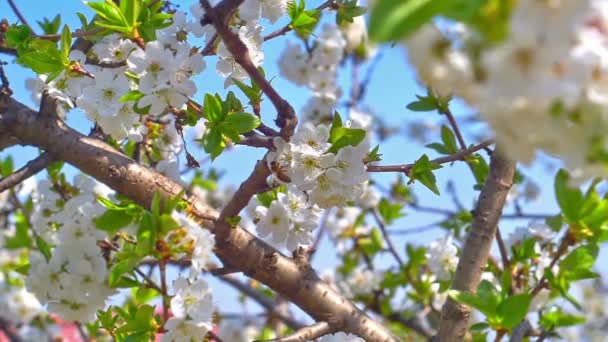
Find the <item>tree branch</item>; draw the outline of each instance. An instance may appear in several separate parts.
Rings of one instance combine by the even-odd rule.
[[[331,325],[326,322],[322,321],[301,329],[288,336],[278,338],[264,341],[260,340],[255,342],[301,342],[305,341],[314,340],[322,336],[335,332],[335,330],[332,330]]]
[[[481,275],[487,264],[489,253],[497,227],[509,190],[512,185],[515,168],[515,163],[503,157],[499,149],[493,153],[490,165],[490,172],[480,194],[471,229],[467,236],[455,274],[451,289],[473,293],[477,290]],[[467,332],[468,322],[472,309],[449,298],[443,306],[438,335],[439,342],[463,341]]]
[[[370,342],[391,342],[397,340],[388,330],[365,314],[352,303],[321,280],[312,269],[302,270],[299,265],[247,231],[239,227],[232,227],[221,220],[214,222],[219,216],[217,212],[194,197],[183,196],[189,204],[188,212],[198,223],[212,231],[217,237],[216,254],[224,264],[234,267],[286,297],[317,321],[326,321],[335,329],[355,334]],[[154,194],[158,192],[163,198],[174,197],[184,190],[179,184],[158,173],[140,165],[102,141],[85,136],[70,128],[62,121],[54,116],[40,116],[33,110],[10,98],[4,102],[8,105],[0,108],[0,131],[9,131],[20,139],[23,144],[36,146],[69,163],[137,203],[149,209]],[[269,174],[264,162],[258,161],[252,182],[257,184]],[[246,204],[248,200],[233,198],[223,212],[225,217]],[[250,191],[247,180],[241,187]]]
[[[201,6],[205,9],[207,18],[213,23],[219,35],[237,63],[248,73],[252,80],[256,82],[262,91],[270,100],[278,113],[276,123],[281,129],[280,134],[287,142],[293,134],[298,121],[293,108],[286,100],[282,98],[279,94],[265,78],[257,68],[250,58],[247,46],[242,42],[237,34],[233,32],[226,23],[229,19],[229,14],[243,2],[243,0],[224,0],[214,8],[210,4],[208,0],[200,0]]]
[[[24,166],[10,175],[4,178],[0,179],[0,193],[17,185],[28,178],[36,174],[44,169],[49,165],[55,160],[50,154],[45,152],[34,159],[30,161]]]

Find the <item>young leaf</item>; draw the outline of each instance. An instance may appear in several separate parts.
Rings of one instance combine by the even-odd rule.
[[[511,329],[518,325],[526,316],[528,312],[530,304],[532,300],[532,296],[527,293],[519,294],[508,297],[503,301],[499,305],[497,309],[497,314],[502,320],[502,326],[506,329]]]
[[[94,222],[98,230],[99,229],[107,232],[111,235],[115,234],[118,230],[128,225],[132,222],[133,218],[127,211],[123,210],[109,209],[103,214],[94,219]]]
[[[217,123],[223,120],[224,114],[222,108],[222,104],[220,100],[218,100],[216,96],[210,94],[206,94],[204,100],[204,107],[203,111],[206,119],[212,123]]]
[[[379,0],[373,8],[370,20],[370,38],[379,42],[396,41],[401,39],[416,31],[420,27],[430,21],[430,19],[439,14],[443,11],[449,1],[419,0]]]
[[[225,120],[223,121],[223,125],[228,128],[235,131],[239,134],[247,133],[258,127],[261,123],[260,118],[252,114],[248,113],[240,112],[236,112],[238,113],[233,113],[227,116]]]
[[[442,125],[441,130],[441,137],[444,145],[448,153],[449,154],[453,154],[457,152],[458,150],[457,142],[454,134],[451,129],[444,125]]]
[[[69,56],[71,48],[72,42],[72,35],[70,29],[68,25],[64,25],[61,36],[61,50],[60,50],[64,60],[69,60]]]
[[[219,156],[225,147],[225,143],[223,139],[222,134],[218,129],[214,128],[210,128],[205,131],[203,137],[198,141],[200,141],[205,151],[211,155],[212,161]]]
[[[327,153],[336,153],[342,148],[348,146],[357,146],[365,137],[366,131],[362,129],[354,129],[342,127],[335,130],[335,134],[339,137],[328,150]]]
[[[383,220],[388,225],[392,223],[395,220],[403,216],[402,211],[403,205],[399,203],[390,203],[386,198],[382,198],[378,205],[378,212]]]
[[[416,161],[412,167],[410,172],[408,175],[411,180],[410,182],[417,180],[433,192],[438,195],[440,194],[439,190],[436,184],[436,179],[432,171],[438,169],[442,168],[442,166],[431,162],[427,155],[424,155]]]
[[[579,215],[583,204],[583,195],[579,188],[570,187],[568,173],[564,170],[560,170],[556,175],[554,188],[556,197],[559,205],[566,218],[567,218],[571,221],[575,222],[579,219]]]

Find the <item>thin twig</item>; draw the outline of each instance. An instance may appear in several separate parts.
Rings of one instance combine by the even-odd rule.
[[[19,19],[22,23],[22,24],[27,26],[31,29],[29,30],[33,30],[32,26],[30,25],[16,5],[13,0],[8,0],[8,2],[10,6],[15,14]]]
[[[163,294],[163,291],[161,287],[157,284],[146,274],[138,268],[133,269],[138,275],[142,277],[142,278],[147,284],[147,286],[155,290],[160,294],[164,296],[166,293]]]
[[[394,229],[387,231],[391,235],[405,235],[416,234],[426,232],[430,230],[442,228],[439,225],[445,221],[443,220],[438,222],[420,226],[416,227],[400,229]]]
[[[267,311],[269,316],[273,316],[282,321],[291,328],[296,330],[305,326],[303,323],[279,310],[278,311],[277,303],[250,286],[238,280],[235,276],[229,275],[218,276],[217,278],[230,285],[242,293],[251,298],[260,305]]]
[[[334,331],[329,323],[322,321],[309,326],[300,329],[294,332],[293,334],[286,336],[268,340],[258,340],[253,342],[299,342],[304,341],[315,340],[320,337],[334,332]]]
[[[77,38],[86,37],[98,34],[104,31],[106,29],[100,28],[95,28],[93,29],[84,31],[82,30],[78,30],[74,32],[71,33],[73,38]],[[59,34],[47,34],[43,35],[35,35],[36,38],[53,41],[57,41],[61,39],[61,35]]]
[[[503,264],[503,272],[510,272],[510,262],[507,250],[499,227],[497,227],[496,232],[496,239]]]
[[[34,159],[30,161],[24,166],[10,175],[4,178],[0,179],[0,194],[4,191],[17,185],[25,180],[41,171],[50,165],[55,160],[49,153],[45,152]]]
[[[8,55],[15,56],[17,55],[17,51],[16,49],[2,46],[0,46],[0,53],[6,54]]]
[[[405,265],[405,264],[400,256],[396,250],[388,233],[385,225],[382,219],[376,209],[372,209],[371,212],[378,225],[387,244],[387,246],[390,252],[394,257],[397,262],[402,269]]]
[[[443,113],[447,118],[453,130],[461,149],[463,149],[463,150],[467,148],[466,142],[464,140],[463,136],[455,119],[452,113],[449,109],[449,108],[444,111],[442,111],[442,115]]]
[[[163,309],[163,321],[166,322],[169,318],[169,298],[167,290],[166,266],[166,260],[160,260],[159,265],[159,270],[161,281],[161,290]]]
[[[494,140],[490,139],[485,141],[481,143],[459,151],[455,153],[448,156],[436,158],[430,162],[438,164],[452,163],[450,162],[460,161],[465,159],[465,157],[493,144],[494,144]],[[398,172],[408,174],[414,164],[404,164],[402,165],[367,165],[367,172]]]

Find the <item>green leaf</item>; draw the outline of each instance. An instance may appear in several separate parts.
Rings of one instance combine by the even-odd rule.
[[[132,30],[128,22],[124,16],[120,8],[112,1],[106,1],[104,2],[85,2],[85,4],[95,11],[99,17],[105,20],[105,22],[101,20],[96,20],[96,25],[102,24],[112,26],[123,29],[129,32]],[[119,30],[123,33],[125,31]],[[130,0],[126,2],[130,2]]]
[[[411,179],[410,182],[418,181],[426,187],[433,192],[438,195],[440,194],[439,190],[436,184],[436,179],[432,171],[438,169],[442,168],[442,166],[431,162],[427,155],[425,154],[415,162],[410,171],[408,175]]]
[[[9,155],[0,162],[0,175],[3,177],[7,177],[11,175],[14,169],[14,165],[12,157]]]
[[[119,101],[122,102],[136,102],[144,96],[145,95],[138,90],[131,90],[120,97]]]
[[[378,228],[373,228],[371,233],[369,237],[361,238],[358,241],[359,246],[362,248],[366,255],[370,255],[370,256],[374,255],[383,249],[383,240],[382,235]]]
[[[558,203],[565,217],[571,221],[576,222],[579,218],[580,212],[583,205],[583,195],[580,189],[569,186],[569,174],[564,170],[559,170],[555,178],[555,186],[554,184],[555,193]]]
[[[5,33],[6,43],[8,47],[12,47],[17,49],[19,54],[22,54],[24,49],[26,49],[32,39],[32,32],[27,25],[12,25]]]
[[[441,137],[444,145],[449,154],[453,154],[457,152],[458,150],[457,142],[454,134],[451,129],[444,125],[442,125],[441,130]]]
[[[51,256],[51,246],[47,242],[37,235],[35,235],[35,241],[37,248],[45,258],[47,262],[50,260]]]
[[[137,260],[133,258],[127,258],[129,259],[122,260],[116,264],[111,268],[110,273],[108,277],[109,286],[113,288],[119,286],[119,282],[124,274],[133,270],[137,263]]]
[[[37,21],[37,22],[42,29],[44,33],[49,35],[52,34],[56,34],[59,29],[61,21],[61,16],[62,15],[58,14],[52,19],[54,20],[49,20],[47,17],[43,18],[43,21]]]
[[[60,50],[64,60],[69,60],[69,56],[71,48],[72,42],[72,35],[70,29],[68,25],[64,25],[61,35],[61,50]]]
[[[105,231],[112,235],[122,228],[130,224],[133,220],[133,216],[129,215],[127,211],[123,210],[109,209],[105,213],[98,217],[93,220],[97,228],[103,231]]]
[[[341,117],[339,113],[337,112],[336,111],[333,117],[332,124],[330,130],[330,135],[329,142],[331,143],[335,143],[340,137],[339,133],[341,133],[342,132],[338,130],[343,127],[343,125]]]
[[[206,94],[204,100],[204,110],[203,108],[204,115],[207,120],[212,123],[217,123],[223,120],[224,116],[222,109],[222,103],[214,96],[210,94]]]
[[[587,245],[578,247],[568,254],[569,255],[560,262],[560,273],[565,279],[572,280],[579,280],[583,279],[594,278],[598,276],[597,274],[591,271],[597,257],[599,250],[598,245]]]
[[[481,155],[477,154],[466,156],[465,159],[472,169],[475,178],[477,183],[475,186],[475,189],[481,189],[481,188],[485,182],[487,177],[489,173],[489,166],[485,159]]]
[[[560,307],[552,307],[552,308],[544,312],[540,319],[540,325],[544,327],[548,330],[551,330],[557,327],[573,326],[585,323],[585,318],[581,316],[574,315],[563,312]]]
[[[142,5],[141,0],[130,0],[126,1],[120,1],[120,9],[129,26],[133,27],[137,27],[137,20],[140,14]]]
[[[406,106],[409,110],[417,112],[422,112],[433,111],[437,109],[435,101],[426,97],[417,95],[415,96],[419,99],[416,101],[414,101],[410,103]]]
[[[9,249],[26,248],[30,248],[32,245],[32,240],[29,234],[29,225],[27,220],[24,214],[20,212],[15,214],[15,231],[13,236],[6,236],[4,243],[4,247]]]
[[[237,86],[247,97],[250,100],[250,104],[258,104],[261,102],[262,98],[262,92],[260,88],[252,81],[253,85],[249,86],[237,79],[233,78],[232,80]]]
[[[83,13],[79,12],[76,12],[77,15],[80,21],[83,30],[84,28],[84,30],[88,29],[89,23],[88,19],[86,17]]]
[[[447,155],[451,153],[450,152],[443,144],[439,143],[431,143],[424,146],[430,148],[441,154]]]
[[[199,141],[200,141],[205,151],[211,155],[212,161],[216,158],[221,154],[225,147],[225,143],[221,133],[218,129],[210,129],[208,128],[205,132],[203,136]]]
[[[312,32],[318,23],[321,15],[321,11],[315,10],[305,10],[305,0],[300,0],[299,5],[296,5],[295,1],[289,1],[287,11],[291,19],[291,23],[290,25],[299,36],[303,38],[307,38]]]
[[[230,227],[235,228],[237,227],[241,220],[241,216],[234,216],[232,217],[226,217],[225,220],[230,226]]]
[[[382,154],[379,154],[379,145],[376,145],[367,155],[364,160],[365,163],[377,162],[382,160],[381,158]]]
[[[363,141],[366,135],[366,131],[362,129],[355,129],[340,127],[335,130],[335,134],[339,137],[328,150],[327,153],[336,153],[342,148],[348,146],[356,146],[362,141]]]
[[[526,293],[524,294],[519,294],[508,297],[503,301],[499,305],[497,309],[497,314],[501,319],[503,327],[507,329],[511,329],[518,325],[526,316],[528,312],[530,304],[532,300],[532,295]]]
[[[367,12],[367,7],[357,6],[357,2],[352,2],[354,3],[340,4],[336,14],[336,25],[342,25],[347,23],[351,23],[354,21],[353,18],[363,15]]]
[[[448,296],[454,300],[460,303],[468,305],[476,309],[485,315],[489,317],[494,317],[496,309],[496,301],[486,302],[476,295],[471,293],[463,292],[456,290],[448,290]]]
[[[371,39],[379,42],[396,41],[406,37],[428,22],[435,16],[439,14],[447,7],[446,4],[452,1],[416,0],[379,0],[374,6],[371,14],[369,35]]]
[[[260,118],[250,113],[239,112],[229,114],[223,122],[223,127],[228,129],[233,130],[239,134],[247,133],[253,130],[258,127],[261,123]]]
[[[399,218],[404,216],[402,212],[403,205],[399,203],[390,203],[386,198],[382,198],[378,205],[378,212],[380,216],[387,225],[391,224],[395,220]]]
[[[23,66],[31,69],[38,74],[44,74],[64,71],[65,65],[69,65],[69,61],[57,48],[56,44],[50,41],[38,39],[31,41],[26,51],[22,51],[16,61]]]

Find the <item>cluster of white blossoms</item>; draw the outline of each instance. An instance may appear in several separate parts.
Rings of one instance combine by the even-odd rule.
[[[40,303],[33,294],[29,292],[23,287],[12,286],[5,282],[0,281],[0,311],[2,314],[2,318],[8,320],[15,325],[27,324],[34,318],[43,312],[43,309]]]
[[[304,50],[300,44],[288,43],[279,61],[280,74],[297,85],[307,87],[314,93],[302,110],[303,119],[317,122],[324,121],[333,116],[336,104],[341,95],[341,91],[337,84],[337,71],[339,64],[342,60],[347,43],[338,27],[326,23],[315,41],[314,47],[311,54]]]
[[[122,38],[119,34],[112,34],[104,37],[91,48],[87,57],[81,51],[72,51],[69,57],[73,64],[73,71],[61,73],[57,78],[45,85],[46,75],[40,75],[38,80],[28,80],[27,85],[32,92],[32,100],[39,101],[43,90],[47,91],[50,97],[57,99],[63,112],[79,106],[90,120],[96,122],[106,133],[118,140],[126,138],[139,142],[146,131],[145,126],[140,125],[140,115],[135,112],[135,107],[141,109],[148,108],[148,113],[153,116],[160,116],[166,113],[170,107],[181,108],[196,92],[196,86],[191,78],[203,71],[205,64],[202,55],[185,41],[190,31],[205,35],[197,21],[186,22],[185,12],[175,12],[172,25],[157,32],[158,40],[148,42],[145,46],[139,46],[130,40]],[[127,99],[120,100],[127,94]]]
[[[343,295],[349,298],[353,298],[359,295],[370,295],[375,291],[381,289],[381,282],[383,278],[382,272],[377,270],[372,270],[360,267],[352,271],[346,277],[339,273],[338,274],[335,280],[337,287]]]
[[[509,24],[510,32],[506,40],[481,51],[474,59],[472,51],[466,50],[466,46],[474,46],[479,37],[476,33],[462,30],[450,34],[451,39],[457,36],[455,45],[432,24],[424,27],[407,41],[409,59],[416,68],[421,81],[443,95],[451,93],[461,97],[478,110],[495,132],[497,139],[511,158],[530,163],[538,150],[560,157],[579,179],[608,175],[606,153],[608,146],[604,133],[608,127],[608,23],[608,4],[603,0],[561,1],[546,1],[524,0],[516,3]]]
[[[215,245],[215,237],[209,230],[201,228],[198,224],[184,214],[177,212],[173,212],[172,217],[186,232],[185,238],[180,241],[180,244],[191,247],[192,251],[190,257],[191,262],[190,273],[190,279],[192,280],[199,276],[202,272],[202,270],[206,270],[212,258]]]
[[[222,319],[219,325],[219,330],[217,334],[223,341],[240,342],[248,342],[256,340],[260,333],[260,328],[252,323],[242,319],[235,318],[233,319]]]
[[[224,84],[226,88],[233,83],[233,79],[240,81],[248,79],[249,75],[245,70],[236,60],[222,41],[219,44],[217,48],[217,55],[219,59],[216,69],[219,74],[226,79]],[[240,40],[246,45],[249,56],[253,64],[257,67],[261,66],[264,60],[264,55],[261,49],[263,38],[261,34],[263,28],[257,22],[253,21],[237,29]]]
[[[202,339],[212,328],[213,313],[215,309],[211,292],[206,281],[202,279],[190,280],[180,277],[175,280],[173,284],[175,292],[170,304],[173,315],[165,324],[166,333],[162,335],[161,342],[187,341],[194,341]]]
[[[277,193],[277,199],[272,201],[267,207],[260,204],[256,197],[251,200],[248,208],[249,216],[253,219],[256,224],[256,230],[259,236],[266,239],[274,245],[278,247],[286,246],[289,251],[294,251],[300,245],[309,245],[313,240],[312,231],[317,227],[320,217],[321,210],[315,205],[308,202],[306,194],[291,184],[287,189],[287,193]]]
[[[40,302],[46,305],[49,312],[56,313],[65,320],[76,320],[84,322],[94,320],[96,311],[104,308],[107,298],[115,292],[107,284],[107,262],[96,242],[105,237],[104,233],[96,229],[93,219],[104,212],[105,208],[97,202],[95,195],[107,194],[107,189],[90,179],[83,177],[76,177],[75,184],[81,193],[60,204],[59,200],[48,187],[48,181],[39,185],[38,193],[34,197],[34,211],[32,221],[34,231],[50,245],[54,245],[49,261],[39,252],[30,252],[30,268],[26,283],[27,290],[32,292]]]
[[[457,247],[453,244],[453,239],[450,234],[445,237],[434,241],[429,244],[426,254],[427,262],[429,269],[439,281],[451,280],[451,273],[455,270],[459,260]]]
[[[287,9],[288,0],[246,0],[239,6],[239,17],[244,20],[248,21],[257,21],[261,18],[264,18],[268,20],[272,23],[274,23],[284,15]]]
[[[550,244],[556,236],[556,232],[551,229],[548,225],[542,222],[532,221],[525,227],[517,227],[514,231],[510,233],[508,238],[505,242],[506,247],[511,253],[514,248],[520,247],[523,241],[530,239],[534,239],[534,251],[536,255],[531,268],[531,273],[530,282],[532,286],[543,278],[547,268],[551,267],[551,271],[555,274],[558,272],[559,268],[558,264],[551,266],[554,258],[552,252],[549,247],[553,247]]]
[[[366,156],[368,151],[367,144],[362,143],[356,146],[347,146],[342,148],[336,153],[327,152],[331,146],[329,142],[330,128],[325,125],[314,126],[310,121],[299,126],[298,130],[289,143],[278,137],[273,141],[277,151],[269,153],[267,159],[270,168],[274,170],[276,179],[280,181],[286,180],[282,172],[285,172],[290,182],[300,190],[307,193],[311,202],[322,208],[327,208],[335,206],[344,206],[347,202],[359,199],[363,193],[364,185],[368,178],[363,160]]]

